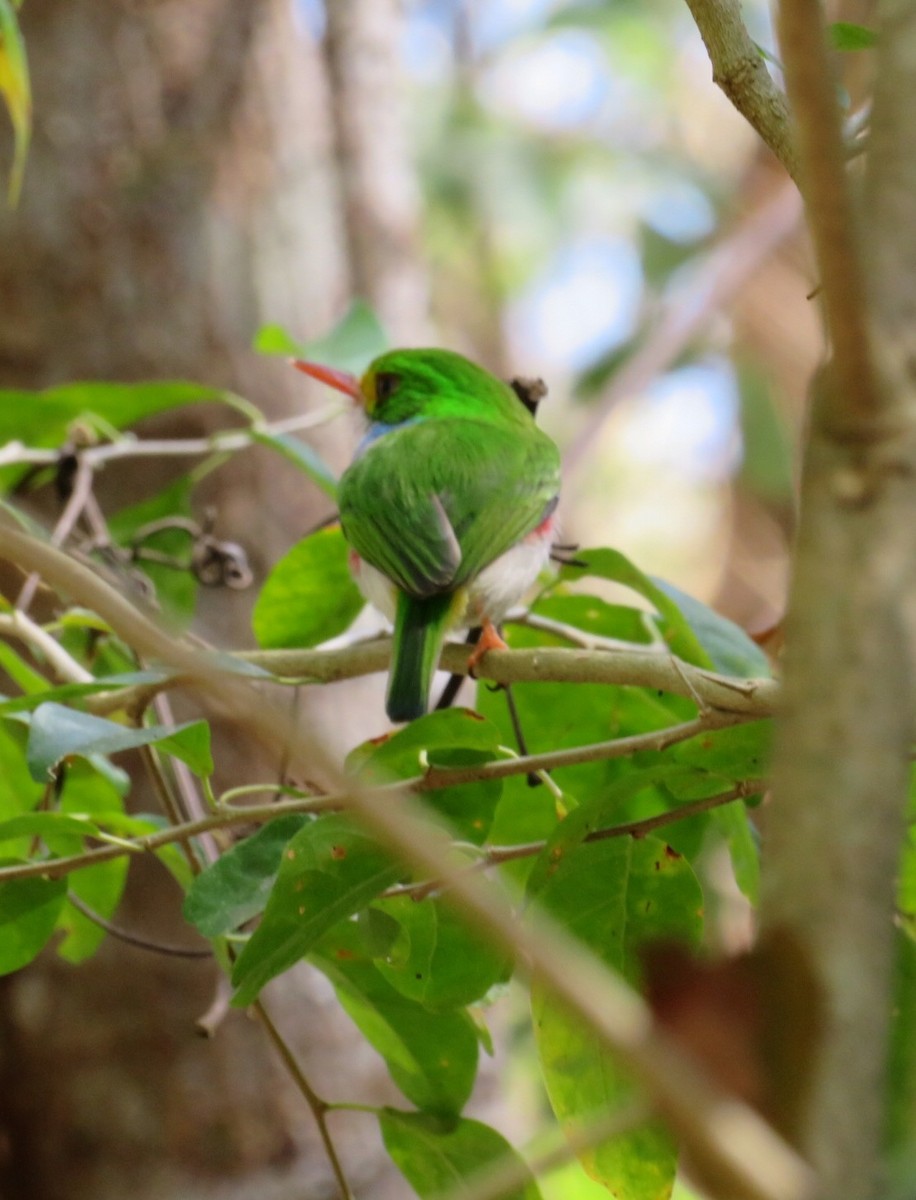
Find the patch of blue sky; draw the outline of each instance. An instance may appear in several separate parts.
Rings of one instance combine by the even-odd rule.
[[[562,6],[562,0],[478,0],[471,7],[471,28],[475,49],[481,53],[489,53],[501,47],[508,41],[540,28],[551,13]]]
[[[624,342],[634,331],[642,292],[643,278],[638,255],[632,243],[618,238],[594,236],[579,238],[560,249],[546,269],[508,306],[507,333],[520,361],[536,358],[546,367],[554,366],[571,371],[582,370],[602,354]]]
[[[319,39],[323,37],[326,26],[326,17],[324,0],[293,0],[293,12],[295,17],[301,25],[312,37]]]
[[[665,238],[680,244],[689,244],[709,235],[716,226],[716,214],[712,204],[700,188],[687,180],[673,178],[652,189],[643,210],[643,217],[648,224]]]
[[[656,380],[641,400],[628,411],[619,434],[618,449],[627,459],[654,471],[671,471],[690,481],[701,483],[722,482],[731,477],[742,461],[742,446],[739,420],[740,408],[738,387],[734,372],[727,360],[715,357],[681,367]]]
[[[496,60],[481,80],[481,95],[491,106],[510,112],[544,129],[562,131],[580,126],[599,116],[611,97],[612,83],[605,52],[595,38],[582,30],[564,29],[519,46]]]
[[[412,77],[422,83],[435,84],[447,79],[454,55],[451,33],[451,25],[429,6],[408,11],[404,27],[402,46],[403,61],[406,69]]]

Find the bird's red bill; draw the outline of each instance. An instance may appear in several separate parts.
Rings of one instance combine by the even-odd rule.
[[[292,365],[302,372],[319,381],[348,395],[360,403],[364,402],[359,380],[355,375],[320,364],[298,359],[292,359]]]

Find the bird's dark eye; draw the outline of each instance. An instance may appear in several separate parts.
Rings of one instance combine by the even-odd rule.
[[[376,403],[383,403],[389,399],[396,389],[400,382],[400,378],[397,374],[389,372],[383,372],[376,375],[375,380],[375,389]]]

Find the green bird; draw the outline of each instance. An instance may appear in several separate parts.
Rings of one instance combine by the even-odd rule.
[[[374,360],[362,377],[296,359],[297,368],[352,397],[365,409],[370,424],[339,484],[341,527],[351,548],[350,565],[362,593],[395,625],[386,710],[392,722],[409,721],[427,712],[431,681],[447,631],[459,627],[482,626],[482,635],[468,661],[471,671],[489,649],[506,647],[494,627],[531,586],[547,562],[554,536],[560,479],[559,452],[512,387],[457,353],[439,349],[409,349],[390,351]]]

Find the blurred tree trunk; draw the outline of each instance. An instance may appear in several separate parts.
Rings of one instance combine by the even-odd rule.
[[[234,388],[277,417],[303,404],[304,382],[283,364],[257,358],[246,349],[259,323],[276,320],[300,338],[323,332],[348,301],[351,275],[377,300],[380,294],[349,255],[355,231],[341,217],[331,95],[320,47],[297,27],[289,0],[160,0],[156,3],[30,0],[21,13],[35,92],[35,132],[19,210],[0,212],[0,386],[36,387],[77,378],[140,379],[185,377]],[[151,1197],[336,1195],[309,1111],[279,1067],[260,1028],[231,1012],[208,1043],[194,1034],[195,1022],[212,1002],[218,976],[212,964],[159,957],[109,940],[95,959],[77,970],[52,957],[0,983],[0,1196],[28,1200],[147,1200]],[[219,533],[249,546],[259,572],[306,529],[326,503],[298,474],[251,450],[208,482],[207,498],[219,507]],[[360,1059],[341,1017],[306,974],[281,981],[269,994],[280,1023],[319,1090],[339,1098],[378,1099],[377,1067]],[[135,864],[118,922],[165,942],[187,941],[177,890],[157,864]],[[342,1115],[333,1128],[352,1182],[384,1197],[386,1172],[371,1118]],[[204,628],[221,645],[244,639],[250,598],[220,592],[205,598]],[[102,482],[120,505],[156,483],[135,466]],[[394,30],[373,48],[381,78],[397,76]],[[176,431],[187,435],[227,417],[192,409]],[[406,145],[387,124],[374,136],[395,138],[388,161],[407,174]],[[229,770],[252,771],[242,747]],[[405,272],[415,243],[399,244]]]
[[[429,340],[429,282],[418,256],[420,195],[416,175],[409,163],[402,69],[391,67],[400,61],[399,0],[338,0],[327,6],[326,57],[335,100],[333,111],[341,174],[343,208],[355,289],[375,306],[395,344],[422,344]]]

